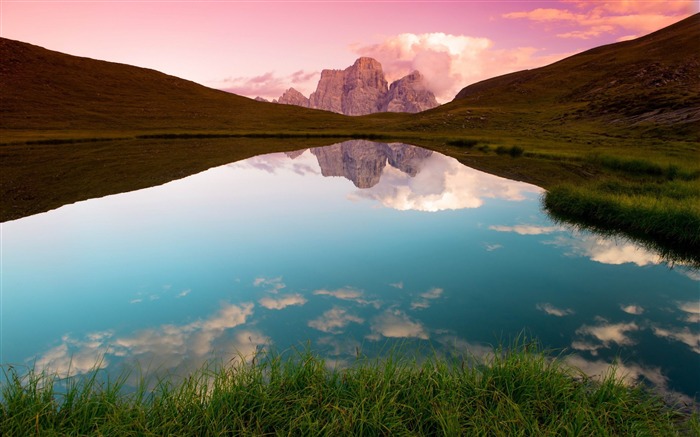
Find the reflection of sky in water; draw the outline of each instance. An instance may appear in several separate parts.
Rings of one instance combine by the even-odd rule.
[[[552,223],[539,209],[540,188],[478,172],[450,158],[404,146],[357,142],[294,153],[267,155],[221,167],[154,188],[79,203],[2,225],[3,264],[2,363],[31,363],[62,372],[86,372],[99,356],[107,368],[138,360],[144,368],[181,371],[213,358],[232,360],[272,346],[280,350],[309,341],[335,365],[350,364],[359,350],[370,355],[386,348],[386,342],[405,341],[431,345],[441,352],[468,349],[477,355],[488,353],[487,345],[507,340],[525,329],[549,347],[569,349],[571,362],[592,374],[602,374],[617,356],[628,378],[645,380],[666,391],[694,395],[700,388],[697,371],[700,366],[700,309],[698,272],[683,267],[667,268],[657,256],[630,242],[570,230]]]

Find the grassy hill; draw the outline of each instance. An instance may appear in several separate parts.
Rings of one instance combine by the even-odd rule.
[[[553,127],[595,121],[602,122],[609,130],[618,131],[623,130],[676,138],[697,140],[700,132],[700,53],[697,49],[697,43],[700,39],[700,13],[676,24],[638,39],[598,47],[541,68],[517,72],[476,83],[461,90],[450,107],[528,107],[535,111],[542,111],[542,121]]]

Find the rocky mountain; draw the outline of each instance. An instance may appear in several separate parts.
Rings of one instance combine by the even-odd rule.
[[[350,115],[362,115],[380,112],[419,112],[439,106],[434,95],[427,87],[423,77],[417,70],[388,86],[381,64],[373,58],[361,57],[351,66],[343,70],[323,70],[316,91],[307,99],[299,92],[291,88],[280,97],[279,102]]]
[[[338,70],[323,70],[316,91],[310,95],[309,99],[310,103],[309,107],[339,113],[343,113],[342,106],[342,101],[344,82],[344,71]]]
[[[289,88],[276,102],[282,104],[294,105],[304,107],[309,107],[309,99],[302,95],[300,92],[293,88]]]
[[[342,98],[342,113],[349,115],[363,115],[378,112],[380,108],[387,91],[387,83],[380,63],[372,58],[364,57],[357,59],[355,63],[344,71],[344,80]]]
[[[379,112],[402,112],[415,113],[427,110],[438,106],[434,95],[430,90],[426,88],[425,81],[420,72],[416,70],[410,74],[392,83],[389,88],[388,92],[384,98]]]
[[[380,143],[363,140],[351,140],[324,147],[311,148],[311,153],[315,155],[320,166],[322,175],[326,177],[344,177],[353,182],[356,187],[363,189],[372,187],[378,183],[387,164],[413,177],[419,173],[423,161],[431,155],[433,151],[401,143]],[[287,152],[287,156],[293,159],[301,155],[304,150],[292,152]]]

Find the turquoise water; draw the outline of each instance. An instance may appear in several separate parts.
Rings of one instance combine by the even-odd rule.
[[[431,347],[440,353],[485,353],[491,345],[508,340],[524,330],[550,348],[566,349],[572,362],[591,374],[601,374],[615,360],[630,380],[642,380],[669,394],[692,399],[700,390],[700,273],[683,266],[666,266],[658,256],[630,242],[579,231],[552,222],[540,208],[541,188],[479,172],[443,155],[407,145],[351,141],[323,148],[261,156],[213,169],[157,187],[67,205],[53,211],[2,224],[2,362],[76,374],[89,371],[98,360],[107,370],[137,361],[142,368],[181,373],[211,359],[229,360],[271,347],[279,351],[308,342],[334,366],[349,365],[359,351],[372,356],[393,343]]]

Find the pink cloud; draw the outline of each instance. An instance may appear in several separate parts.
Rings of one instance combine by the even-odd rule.
[[[523,18],[539,22],[550,21],[577,21],[580,16],[564,10],[549,8],[539,8],[526,12],[515,12],[504,14],[504,18],[514,18],[512,19]]]
[[[400,78],[417,69],[424,75],[429,87],[434,93],[438,101],[443,102],[450,101],[463,87],[481,80],[515,71],[542,66],[561,59],[569,54],[540,55],[538,49],[531,47],[521,47],[509,49],[496,49],[493,41],[487,38],[439,33],[416,34],[405,33],[389,37],[379,43],[361,46],[356,45],[351,48],[357,55],[373,57],[380,62],[389,82]]]
[[[640,34],[647,34],[672,24],[698,11],[698,3],[694,1],[633,1],[629,0],[610,2],[571,0],[564,0],[560,2],[564,8],[539,8],[528,11],[513,12],[504,14],[503,18],[514,19],[525,19],[540,23],[558,24],[567,30],[556,34],[561,38],[569,38],[588,39],[624,31],[631,31]],[[629,34],[624,36],[629,39]]]
[[[288,89],[292,86],[307,96],[315,90],[320,73],[315,71],[311,72],[307,72],[303,70],[299,70],[286,76],[278,76],[273,72],[269,72],[253,77],[229,77],[215,84],[216,87],[225,91],[252,98],[260,96],[269,100],[277,99]]]

